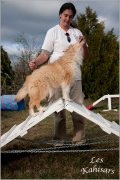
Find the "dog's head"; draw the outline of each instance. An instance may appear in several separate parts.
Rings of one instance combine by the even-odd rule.
[[[82,65],[83,64],[84,54],[83,56],[84,50],[83,52],[83,47],[86,43],[86,42],[85,38],[81,38],[83,39],[79,39],[78,42],[73,45],[73,47],[75,52],[75,56],[74,60],[79,64]]]
[[[77,43],[76,43],[72,46],[75,48],[81,49],[83,46],[84,44],[85,46],[86,42],[85,38],[81,39],[78,39]]]

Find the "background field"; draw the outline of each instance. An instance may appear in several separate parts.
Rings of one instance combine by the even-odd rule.
[[[31,153],[17,154],[1,154],[1,178],[4,179],[119,179],[119,151],[103,151],[101,152],[83,152],[65,153],[67,152],[61,153],[39,153],[35,154],[35,153],[29,154]],[[40,148],[47,145],[42,145],[39,143],[34,143],[40,141],[52,140],[54,127],[54,119],[52,114],[51,116],[47,118],[29,130],[27,136],[26,134],[23,138],[30,141],[24,141],[22,138],[20,139],[17,138],[1,149],[2,151],[11,149],[29,149]],[[118,147],[118,137],[112,134],[109,135],[102,131],[100,127],[89,121],[85,118],[86,124],[86,135],[87,139],[90,139],[89,142],[100,142],[100,144],[95,145],[91,145],[90,149],[96,149],[100,148],[102,149],[107,148]],[[27,107],[25,111],[2,111],[1,116],[2,117],[1,124],[1,128],[2,134],[9,130],[13,125],[18,124],[25,120],[28,115],[28,110]],[[107,102],[103,100],[99,105],[95,107],[92,111],[99,112],[102,116],[111,121],[115,121],[115,122],[119,123],[118,111],[114,111],[104,112],[102,110],[107,108]],[[71,117],[69,112],[65,112],[67,113],[67,134],[68,140],[72,140],[72,131],[73,129]],[[88,167],[87,169],[93,168],[95,164],[98,170],[102,168],[105,172],[91,172],[83,174],[82,169]],[[90,162],[92,157],[103,159],[103,163],[98,162],[91,164]],[[118,108],[118,100],[114,100],[112,103],[113,108]],[[85,101],[86,106],[90,104],[90,101]]]

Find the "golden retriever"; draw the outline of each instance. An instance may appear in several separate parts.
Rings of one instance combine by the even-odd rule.
[[[62,88],[62,93],[63,99],[68,100],[70,100],[69,94],[70,90],[70,86],[71,84],[74,80],[75,74],[78,69],[79,65],[77,64],[82,65],[83,57],[83,48],[84,40],[81,41],[69,46],[68,49],[64,51],[64,55],[61,57],[56,61],[52,63],[44,65],[38,69],[34,71],[31,75],[27,76],[22,88],[19,90],[16,96],[16,101],[19,101],[24,98],[28,95],[30,97],[29,106],[29,114],[33,116],[35,115],[34,111],[34,107],[36,106],[38,111],[42,111],[43,110],[41,106],[40,107],[40,102],[44,99],[49,95],[50,97],[54,94],[53,89],[60,87]]]

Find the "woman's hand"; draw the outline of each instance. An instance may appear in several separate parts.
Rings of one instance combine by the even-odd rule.
[[[32,59],[29,63],[29,67],[31,70],[35,70],[37,67],[36,59]]]

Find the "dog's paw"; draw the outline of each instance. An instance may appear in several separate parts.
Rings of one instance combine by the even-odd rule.
[[[41,107],[37,110],[40,112],[45,112],[47,109],[47,107]]]
[[[34,110],[29,110],[29,115],[32,117],[36,116],[36,112],[35,114]]]
[[[30,114],[31,117],[33,117],[37,116],[37,113],[34,113]]]
[[[44,113],[47,109],[47,107],[41,107],[41,109]]]

